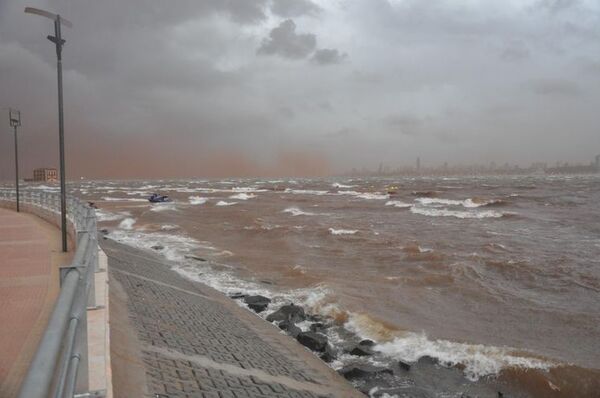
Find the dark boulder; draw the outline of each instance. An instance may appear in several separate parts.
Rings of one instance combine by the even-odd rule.
[[[319,322],[324,323],[327,318],[321,315],[315,314],[310,314],[306,317],[308,321],[315,322]]]
[[[398,361],[399,368],[405,371],[409,371],[411,367],[411,365],[403,361]]]
[[[359,356],[369,356],[374,354],[374,351],[372,347],[374,347],[376,343],[371,340],[366,339],[361,341],[360,341],[357,346],[356,346],[348,352],[352,355]]]
[[[103,235],[107,235],[109,232],[109,230],[105,228],[101,229],[100,231]]]
[[[278,325],[279,328],[285,331],[289,335],[295,338],[303,331],[292,322],[285,320],[286,321],[281,321]]]
[[[360,340],[359,345],[363,346],[372,347],[376,344],[375,342],[369,339],[365,339],[361,341]]]
[[[358,345],[352,349],[349,353],[352,355],[359,356],[369,356],[374,354],[373,350],[370,347],[366,346]]]
[[[269,298],[260,295],[256,295],[254,296],[248,296],[244,297],[244,301],[248,306],[250,308],[256,312],[259,313],[265,310],[268,306],[271,301]]]
[[[292,304],[283,306],[279,309],[273,313],[268,315],[266,319],[270,322],[276,322],[289,321],[293,323],[300,322],[305,319],[305,313],[302,307],[296,305]]]
[[[297,337],[298,342],[305,346],[314,351],[321,352],[325,352],[327,346],[328,340],[326,336],[321,334],[308,331],[310,332],[301,332]]]
[[[348,380],[363,379],[367,379],[377,377],[384,375],[393,375],[393,371],[389,368],[379,367],[363,364],[355,364],[346,366],[338,371],[344,378]]]
[[[164,246],[160,245],[154,245],[150,247],[154,250],[155,250],[159,251],[164,249]]]
[[[421,364],[432,365],[436,365],[439,363],[438,359],[432,357],[427,355],[426,355],[424,356],[423,356],[418,359],[418,363]]]
[[[320,358],[325,362],[329,363],[336,359],[337,358],[337,354],[335,350],[331,345],[327,344],[327,345],[324,352],[320,355]]]
[[[326,328],[327,330],[327,325],[321,322],[317,322],[310,325],[310,330],[314,332],[321,332],[325,331]]]
[[[247,297],[247,295],[243,293],[239,292],[238,292],[231,294],[229,297],[233,299],[242,299],[246,297]]]

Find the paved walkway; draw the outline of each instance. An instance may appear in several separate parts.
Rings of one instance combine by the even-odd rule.
[[[290,337],[283,335],[279,329],[239,306],[232,300],[207,286],[187,280],[170,270],[165,261],[157,256],[104,240],[102,246],[108,257],[109,270],[111,325],[111,357],[115,397],[197,397],[201,398],[280,397],[339,397],[350,398],[363,396],[334,371]]]
[[[0,397],[11,397],[15,396],[42,334],[58,293],[58,266],[69,263],[69,255],[59,252],[60,233],[58,229],[33,215],[0,208]]]

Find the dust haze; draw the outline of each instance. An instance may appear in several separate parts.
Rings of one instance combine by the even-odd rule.
[[[0,1],[0,106],[21,109],[20,162],[25,176],[35,167],[56,167],[58,150],[55,51],[45,36],[52,33],[52,21],[23,13],[25,5],[51,10],[71,20],[75,27],[63,31],[66,42],[63,53],[68,177],[133,178],[137,177],[248,176],[266,175],[315,176],[339,173],[351,168],[373,167],[382,162],[394,167],[413,163],[418,155],[424,164],[508,162],[526,164],[536,161],[589,162],[600,150],[600,3],[589,0],[464,1],[438,0],[211,0],[199,2],[190,0],[74,1]],[[13,143],[5,109],[0,117],[0,180],[13,176]]]

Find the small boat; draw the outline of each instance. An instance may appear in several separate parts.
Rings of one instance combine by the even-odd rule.
[[[169,197],[166,195],[160,195],[156,193],[153,193],[148,199],[149,202],[154,203],[162,203],[169,202],[171,201]]]

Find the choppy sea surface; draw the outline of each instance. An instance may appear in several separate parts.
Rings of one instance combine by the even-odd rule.
[[[378,361],[399,360],[414,363],[424,356],[436,358],[442,366],[461,370],[464,381],[450,387],[440,383],[430,390],[431,396],[462,396],[461,386],[493,379],[512,385],[526,396],[600,396],[600,203],[600,175],[570,176],[429,178],[246,179],[208,180],[84,181],[69,185],[72,193],[96,204],[101,228],[108,228],[108,238],[159,253],[175,263],[178,272],[228,293],[243,291],[274,297],[273,307],[292,301],[318,313],[334,317],[342,327],[377,343]],[[169,195],[172,203],[150,204],[146,198],[154,192]],[[356,358],[342,355],[332,366],[339,367]],[[56,186],[34,186],[30,189],[57,190]],[[332,331],[331,341],[342,338]]]

